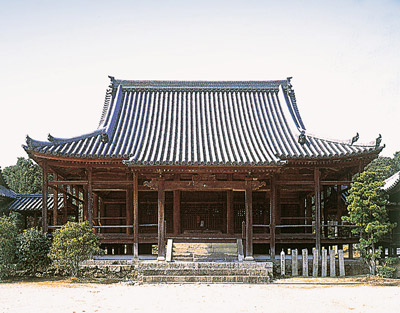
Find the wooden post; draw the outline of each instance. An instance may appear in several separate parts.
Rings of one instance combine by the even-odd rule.
[[[228,190],[227,193],[227,226],[226,231],[227,229],[227,234],[233,234],[234,232],[234,216],[233,197],[233,190]]]
[[[275,259],[276,249],[275,251],[276,245],[276,234],[275,230],[276,222],[277,200],[277,193],[276,180],[275,175],[272,175],[271,178],[270,200],[270,256],[273,261]]]
[[[292,252],[292,276],[298,276],[298,251],[297,249],[293,249]]]
[[[321,194],[320,185],[320,173],[319,168],[315,168],[314,171],[315,196],[315,223],[316,243],[316,248],[320,254],[321,248],[321,205],[320,192]]]
[[[43,167],[43,176],[42,187],[43,191],[42,198],[42,231],[46,233],[48,230],[48,213],[47,208],[48,188],[48,167],[46,162],[44,161],[42,165]]]
[[[83,198],[83,221],[87,221],[88,219],[88,191],[86,186],[82,186],[78,188],[81,190],[82,190]]]
[[[87,218],[89,222],[89,227],[92,228],[93,228],[93,197],[92,178],[92,169],[90,166],[88,169],[88,184],[86,200],[87,200],[87,206],[86,204],[87,210]]]
[[[68,220],[68,214],[67,197],[66,192],[65,193],[64,191],[63,196],[63,224],[66,224]],[[72,189],[70,186],[71,193],[72,195]],[[65,188],[65,192],[66,191],[69,188]]]
[[[157,260],[161,261],[165,261],[165,230],[164,232],[165,226],[165,199],[164,182],[163,178],[158,181],[158,256]]]
[[[353,259],[354,255],[353,254],[353,245],[354,244],[350,243],[348,245],[348,257],[349,259]]]
[[[132,185],[127,185],[126,194],[126,204],[125,202],[126,210],[126,233],[127,235],[132,234],[132,230],[130,227],[132,224],[133,203],[132,198]],[[127,181],[130,181],[131,179],[131,173],[127,173]]]
[[[93,220],[96,222],[93,224],[97,226],[99,224],[98,221],[98,204],[99,200],[98,199],[98,195],[94,193],[93,194]],[[93,231],[95,233],[97,233],[97,228],[94,228]]]
[[[53,203],[54,201],[53,210],[53,226],[57,226],[58,222],[58,190],[59,189],[55,188],[53,190]],[[58,181],[58,177],[57,173],[54,173],[54,180]]]
[[[138,246],[139,248],[139,210],[138,205],[139,207],[138,196],[138,176],[137,172],[134,172],[133,175],[133,255],[134,259],[138,259],[139,255]]]
[[[179,190],[175,190],[174,192],[173,190],[173,221],[174,235],[179,235],[181,231],[180,229],[181,227],[181,214],[180,209],[181,197],[181,193]]]
[[[106,220],[102,219],[104,220],[101,219],[105,217],[105,204],[103,198],[100,197],[100,213],[99,226],[102,226],[104,221]],[[104,232],[103,230],[99,229],[100,232]]]
[[[251,181],[246,181],[245,199],[246,229],[246,254],[245,261],[252,261],[254,260],[253,255],[253,236],[252,205],[252,190]]]

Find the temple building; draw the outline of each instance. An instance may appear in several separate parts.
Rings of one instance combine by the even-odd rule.
[[[345,225],[340,217],[347,212],[343,194],[349,187],[352,176],[361,170],[383,150],[379,138],[370,145],[357,144],[357,137],[347,141],[327,140],[308,133],[300,114],[295,95],[290,79],[270,81],[147,81],[121,80],[110,77],[111,83],[107,90],[99,125],[93,132],[72,138],[57,138],[49,135],[47,141],[38,141],[28,137],[24,149],[43,169],[43,195],[42,226],[44,231],[52,230],[66,222],[87,220],[109,254],[130,254],[135,258],[150,251],[152,246],[158,246],[158,259],[165,259],[165,244],[168,238],[178,242],[202,241],[207,242],[235,242],[239,239],[243,241],[245,260],[252,260],[256,254],[273,256],[282,249],[350,245],[359,241],[350,232],[351,225]],[[49,194],[64,198],[62,211],[57,205],[49,211],[47,199]]]

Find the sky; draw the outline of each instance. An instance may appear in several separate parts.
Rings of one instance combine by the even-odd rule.
[[[400,151],[400,0],[362,1],[265,1],[248,0],[244,1],[188,1],[99,1],[36,1],[0,0],[0,164],[2,168],[16,163],[18,156],[28,157],[22,147],[26,136],[45,141],[49,133],[56,137],[72,137],[93,131],[97,128],[110,75],[120,79],[147,80],[277,80],[291,77],[299,108],[308,133],[324,138],[350,140],[358,131],[360,135],[359,143],[373,142],[380,133],[386,146],[381,155],[392,156],[395,151]]]

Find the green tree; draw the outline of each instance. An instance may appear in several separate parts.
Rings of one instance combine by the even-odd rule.
[[[83,261],[91,258],[95,255],[99,255],[103,254],[103,250],[100,249],[97,237],[89,226],[87,222],[79,223],[73,222],[69,222],[65,225],[54,232],[53,241],[51,246],[49,255],[57,269],[63,269],[68,273],[77,276],[79,269],[79,263]]]
[[[388,171],[387,166],[382,166],[362,172],[351,186],[347,200],[349,204],[347,208],[349,215],[343,217],[343,220],[357,226],[351,231],[360,236],[358,250],[360,251],[361,257],[365,260],[369,267],[371,274],[375,275],[376,265],[376,260],[380,257],[381,247],[376,246],[384,237],[388,235],[395,226],[395,224],[390,223],[386,209],[387,197],[381,188],[383,185],[382,179],[384,175]]]
[[[12,272],[13,267],[15,263],[16,259],[15,255],[18,230],[15,220],[15,218],[13,215],[0,217],[0,279],[9,276]]]
[[[18,263],[22,268],[28,270],[32,275],[36,274],[38,270],[45,270],[50,263],[48,255],[50,247],[50,241],[44,233],[36,229],[32,228],[24,231],[18,235],[17,242],[17,250],[16,252]]]
[[[396,152],[395,151],[393,158],[389,157],[379,157],[375,159],[369,164],[366,166],[365,170],[368,171],[374,171],[379,173],[380,177],[381,180],[385,180],[387,178],[391,176],[400,170],[400,151]]]
[[[3,173],[8,184],[11,189],[18,193],[42,193],[42,172],[41,168],[30,159],[26,159],[22,157],[19,157],[16,165],[9,166],[3,169]]]

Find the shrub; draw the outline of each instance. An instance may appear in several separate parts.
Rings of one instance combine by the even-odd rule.
[[[4,278],[8,276],[12,273],[16,259],[15,255],[17,238],[18,233],[18,229],[16,225],[14,215],[0,217],[0,278]]]
[[[397,271],[396,268],[385,265],[383,266],[379,266],[375,269],[377,269],[377,275],[384,278],[395,278],[396,272]]]
[[[57,269],[62,269],[67,273],[76,276],[78,275],[79,263],[96,255],[101,255],[104,251],[99,248],[99,243],[97,237],[89,226],[87,222],[80,223],[72,222],[68,222],[67,224],[53,233],[53,241],[51,246],[49,255]]]
[[[44,271],[50,263],[48,255],[50,247],[50,241],[44,233],[38,230],[32,228],[23,231],[18,237],[17,242],[17,256],[18,264],[28,271],[34,275],[39,270]]]

